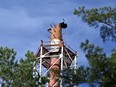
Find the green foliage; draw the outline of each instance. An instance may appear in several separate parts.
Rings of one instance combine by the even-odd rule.
[[[95,26],[96,29],[99,25],[100,29],[100,33],[101,37],[103,40],[103,41],[108,40],[116,41],[116,8],[107,7],[99,8],[100,9],[96,8],[93,8],[89,10],[90,9],[85,9],[85,7],[80,7],[74,11],[74,14],[78,16],[81,16],[83,21],[89,25],[90,26]]]
[[[9,86],[10,87],[12,83],[12,82],[14,79],[14,72],[15,74],[18,67],[17,61],[15,61],[16,51],[15,53],[14,49],[10,49],[6,47],[6,48],[1,47],[0,50],[0,78],[3,80],[1,82],[2,86],[8,87]]]
[[[18,68],[15,74],[15,79],[13,83],[12,82],[12,87],[15,87],[17,84],[17,87],[35,87],[34,84],[34,80],[32,75],[33,71],[33,64],[35,57],[33,53],[29,51],[28,51],[26,55],[25,54],[26,58],[27,59],[22,59],[21,57]]]
[[[81,46],[82,50],[86,53],[86,56],[88,60],[90,66],[88,68],[86,72],[88,73],[88,74],[85,79],[87,79],[85,80],[89,83],[97,83],[101,86],[113,87],[116,86],[116,60],[115,62],[116,58],[116,50],[113,50],[111,56],[109,57],[107,57],[102,48],[98,47],[99,46],[94,46],[92,43],[91,45],[87,39],[86,42],[82,42]]]
[[[24,59],[21,58],[19,62],[19,64],[16,60],[16,51],[15,53],[14,49],[10,49],[6,47],[6,48],[1,47],[0,50],[0,76],[1,82],[0,82],[2,87],[35,87],[34,83],[35,85],[34,80],[32,75],[33,69],[33,63],[35,59],[34,53],[33,53],[29,51],[27,53],[25,56],[27,57]]]
[[[74,78],[76,82],[77,78],[77,75],[74,74],[74,69],[71,69],[69,66],[68,68],[63,70],[62,73],[63,71],[63,75],[61,77],[63,80],[63,86],[70,87],[72,87],[75,82],[74,83]],[[75,75],[75,79],[74,77]]]
[[[63,70],[63,75],[61,77],[63,80],[63,86],[69,87],[73,87],[75,84],[78,85],[84,83],[86,83],[86,79],[85,76],[86,78],[88,74],[87,70],[89,70],[83,66],[81,66],[77,69],[76,70],[76,74],[74,68],[72,70],[70,67],[66,69]]]
[[[111,55],[110,56],[106,56],[106,54],[103,50],[103,48],[101,48],[98,46],[94,46],[94,44],[90,44],[88,39],[86,41],[81,43],[81,47],[82,49],[85,53],[86,58],[87,58],[89,63],[89,67],[83,69],[81,69],[81,74],[83,77],[82,73],[87,73],[84,80],[93,86],[94,86],[94,82],[95,83],[99,84],[99,86],[104,87],[115,87],[116,85],[116,51],[115,49],[113,50]],[[78,9],[74,11],[74,14],[78,16],[81,16],[83,21],[89,25],[90,27],[94,26],[96,28],[100,27],[100,35],[103,40],[104,41],[109,40],[116,41],[116,8],[107,7],[99,8],[85,9],[85,7],[79,7]]]

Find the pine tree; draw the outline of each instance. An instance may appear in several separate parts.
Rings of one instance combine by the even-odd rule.
[[[82,18],[82,20],[86,23],[91,27],[92,26],[96,27],[94,28],[100,27],[100,35],[103,40],[103,41],[110,40],[115,41],[116,43],[116,8],[108,7],[97,8],[87,9],[83,6],[84,7],[80,7],[77,9],[75,9],[74,14]]]

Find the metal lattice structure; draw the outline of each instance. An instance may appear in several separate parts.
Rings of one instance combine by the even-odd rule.
[[[76,64],[77,56],[77,52],[75,52],[68,47],[64,42],[62,39],[62,32],[60,32],[59,33],[58,29],[65,28],[63,27],[67,25],[62,25],[65,23],[61,23],[57,26],[55,26],[50,29],[53,29],[53,32],[51,32],[51,39],[52,37],[51,41],[47,42],[47,43],[43,41],[41,41],[41,43],[40,47],[37,52],[36,55],[39,65],[38,69],[39,71],[40,78],[39,79],[40,84],[42,80],[42,76],[43,77],[47,76],[49,79],[48,87],[62,87],[62,82],[63,82],[61,77],[63,73],[62,71],[70,66],[73,61],[73,64],[74,62],[73,67],[75,70],[74,72],[76,73],[77,63]],[[57,33],[58,30],[59,34],[58,34],[59,36],[55,36],[56,35],[57,35]],[[43,67],[47,69],[43,71]],[[60,36],[60,37],[60,39],[56,37],[59,37]],[[57,30],[57,31],[55,31],[56,28]],[[46,75],[50,74],[49,75],[49,76]],[[59,26],[60,24],[60,28]],[[54,73],[53,71],[54,69]],[[55,72],[56,71],[58,72]]]

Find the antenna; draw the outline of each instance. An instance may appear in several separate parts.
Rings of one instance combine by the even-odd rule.
[[[62,17],[63,22],[65,22],[65,21]]]

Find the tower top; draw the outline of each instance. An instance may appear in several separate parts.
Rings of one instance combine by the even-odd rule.
[[[54,39],[62,40],[62,28],[65,28],[63,29],[67,28],[67,24],[63,22],[62,22],[57,25],[51,26],[51,28],[47,30],[51,33],[51,40],[56,40]]]

